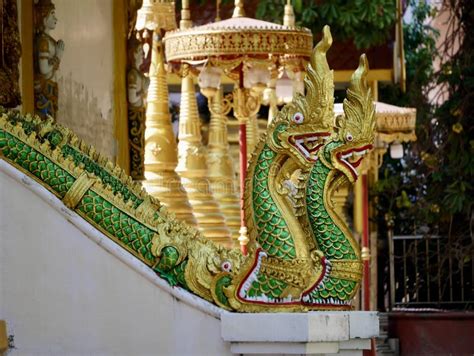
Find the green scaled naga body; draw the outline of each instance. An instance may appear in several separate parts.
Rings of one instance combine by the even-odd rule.
[[[371,96],[364,79],[367,73],[368,65],[364,54],[360,60],[359,67],[353,76],[351,86],[348,90],[348,95],[343,104],[345,118],[337,117],[335,124],[336,132],[332,139],[320,151],[318,160],[311,170],[306,190],[306,202],[308,219],[319,247],[325,257],[330,271],[321,283],[320,287],[314,289],[304,297],[304,302],[319,305],[348,305],[359,287],[362,271],[362,265],[359,247],[343,219],[336,213],[331,198],[335,190],[342,184],[347,182],[354,183],[358,176],[357,168],[366,154],[372,149],[375,133],[374,107]]]
[[[73,133],[49,120],[4,111],[0,113],[0,157],[38,182],[93,226],[147,265],[172,285],[181,287],[225,309],[242,312],[299,311],[326,309],[347,309],[360,284],[362,269],[359,247],[343,220],[335,211],[332,201],[333,192],[339,185],[357,180],[357,167],[366,153],[371,149],[374,136],[374,107],[365,79],[368,67],[366,59],[362,55],[359,67],[354,74],[344,105],[344,117],[333,117],[334,92],[333,75],[325,58],[332,41],[329,28],[325,27],[322,40],[314,49],[305,80],[306,94],[296,96],[272,121],[265,136],[258,145],[248,168],[245,196],[245,213],[250,240],[246,257],[236,249],[230,250],[206,240],[199,231],[175,219],[158,201],[147,194],[120,169],[76,137]]]

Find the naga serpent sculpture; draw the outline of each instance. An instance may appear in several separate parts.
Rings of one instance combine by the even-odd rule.
[[[3,110],[0,119],[0,157],[30,176],[53,193],[84,219],[146,264],[172,285],[177,285],[225,309],[239,312],[331,310],[351,309],[351,301],[359,287],[362,275],[362,265],[359,247],[344,221],[337,213],[331,200],[334,190],[346,182],[353,183],[357,178],[357,168],[364,156],[372,147],[375,131],[374,105],[366,81],[368,66],[365,55],[361,55],[359,67],[353,75],[344,104],[344,116],[334,117],[334,92],[333,73],[327,64],[326,53],[333,41],[326,25],[321,40],[314,49],[305,79],[306,95],[297,95],[274,119],[258,145],[249,164],[245,195],[246,217],[250,238],[248,256],[243,256],[238,249],[226,249],[205,239],[198,230],[178,220],[120,169],[83,142],[69,130],[48,120]]]

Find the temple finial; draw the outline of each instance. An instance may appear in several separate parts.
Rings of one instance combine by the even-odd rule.
[[[216,0],[216,13],[215,22],[217,22],[221,20],[220,14],[220,10],[221,0]]]
[[[245,12],[243,4],[243,0],[235,0],[235,5],[233,13],[232,18],[245,17]]]
[[[287,4],[285,5],[284,12],[283,25],[289,27],[294,27],[295,25],[295,17],[293,7],[291,3],[291,0],[287,0]]]
[[[192,26],[191,16],[189,6],[189,0],[182,0],[181,18],[180,23],[180,29],[184,29],[191,28]]]

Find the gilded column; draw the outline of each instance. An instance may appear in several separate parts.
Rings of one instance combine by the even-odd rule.
[[[260,136],[259,132],[257,119],[257,115],[252,115],[254,116],[249,117],[248,121],[246,125],[247,147],[247,156],[249,160],[259,140]]]
[[[181,179],[175,171],[177,163],[177,143],[172,129],[168,103],[169,98],[162,43],[158,34],[154,34],[152,61],[150,69],[150,81],[147,99],[145,142],[145,179],[144,186],[149,193],[160,200],[176,217],[183,220],[192,225],[196,224],[187,196],[181,184]]]
[[[211,114],[211,118],[209,132],[208,155],[208,174],[213,194],[217,200],[224,215],[227,225],[231,231],[232,237],[235,241],[238,238],[240,225],[240,200],[236,189],[235,182],[236,176],[234,172],[232,160],[230,156],[227,132],[227,118],[225,115]],[[221,112],[222,88],[218,90],[212,101],[213,109],[211,113],[217,113]]]
[[[179,122],[178,165],[176,170],[180,175],[194,212],[199,228],[207,238],[224,245],[231,245],[230,232],[226,225],[224,218],[219,209],[219,205],[212,195],[209,182],[205,150],[202,144],[200,128],[200,120],[198,114],[193,78],[186,65],[183,65],[183,75],[181,91],[180,115]]]
[[[349,188],[348,184],[344,184],[340,186],[334,191],[332,198],[331,198],[334,205],[334,208],[337,213],[348,218],[346,210],[347,199],[349,194]]]
[[[275,116],[279,113],[278,106],[278,99],[276,93],[276,79],[272,79],[268,84],[266,89],[266,93],[268,105],[269,106],[268,119],[267,125],[270,125]]]

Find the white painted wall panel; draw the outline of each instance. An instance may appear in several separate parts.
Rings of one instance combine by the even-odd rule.
[[[65,42],[65,49],[58,73],[59,99],[58,122],[70,128],[88,143],[94,145],[97,150],[112,159],[115,155],[114,125],[113,112],[114,51],[113,34],[113,0],[54,0],[58,21],[56,29],[51,33],[56,40],[61,39]]]
[[[6,319],[9,333],[14,335],[16,349],[11,351],[11,355],[228,355],[230,346],[221,339],[220,321],[213,315],[218,308],[208,307],[211,312],[205,313],[205,304],[200,310],[178,299],[149,280],[100,246],[85,235],[76,227],[73,217],[68,220],[50,205],[23,185],[15,181],[0,170],[0,319]],[[27,185],[32,183],[28,178],[21,178]],[[7,166],[3,161],[0,165]]]

